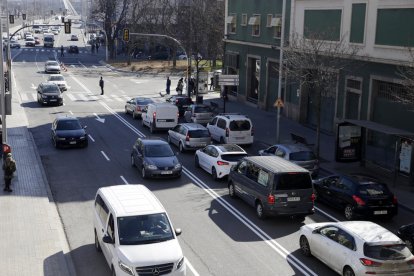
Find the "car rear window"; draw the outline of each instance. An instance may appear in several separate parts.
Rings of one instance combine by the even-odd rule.
[[[211,111],[210,107],[206,106],[196,106],[194,109],[194,113],[207,113],[211,112]]]
[[[148,105],[149,103],[153,103],[153,101],[151,100],[137,100],[137,104],[140,105]]]
[[[189,137],[192,138],[201,138],[210,137],[210,134],[208,130],[206,128],[205,130],[201,129],[199,130],[193,130],[189,131]]]
[[[50,79],[52,81],[64,81],[64,80],[63,76],[51,76]]]
[[[192,102],[191,98],[177,98],[179,104],[191,104]]]
[[[223,160],[231,162],[236,162],[240,160],[244,157],[248,155],[246,154],[240,153],[242,154],[222,154],[221,157]]]
[[[277,181],[276,186],[276,190],[287,190],[308,189],[312,189],[312,181],[310,176],[309,173],[288,173],[286,174],[282,174],[275,178],[275,181]]]
[[[315,154],[311,151],[298,151],[300,152],[296,152],[290,153],[289,160],[296,161],[305,161],[316,160],[316,158]]]
[[[381,245],[374,245],[369,243],[365,243],[364,246],[364,255],[367,257],[382,260],[402,260],[410,256],[411,254],[409,250],[406,246],[405,244],[401,244]]]
[[[363,195],[373,196],[382,195],[386,195],[390,194],[389,190],[388,189],[384,184],[378,183],[371,183],[373,184],[368,184],[360,185],[359,188],[359,193]]]
[[[250,130],[251,126],[250,122],[247,120],[233,120],[232,122],[231,120],[229,127],[231,131],[243,131]]]

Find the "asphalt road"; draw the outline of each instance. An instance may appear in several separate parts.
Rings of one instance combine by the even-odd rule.
[[[299,251],[298,232],[301,225],[316,222],[343,220],[343,214],[318,203],[316,214],[308,217],[303,222],[288,218],[273,218],[262,221],[256,218],[254,210],[241,201],[229,198],[225,181],[215,182],[207,173],[194,167],[194,153],[179,154],[179,158],[185,167],[181,179],[165,180],[143,180],[137,170],[131,167],[130,154],[133,143],[140,136],[150,135],[148,129],[141,126],[141,122],[124,113],[124,104],[128,98],[138,95],[152,97],[157,101],[164,101],[157,93],[164,90],[165,79],[161,77],[137,77],[132,74],[114,72],[98,63],[99,59],[87,52],[63,58],[69,66],[67,72],[63,72],[70,88],[64,94],[64,105],[59,107],[42,107],[36,101],[36,88],[39,83],[46,80],[47,76],[43,71],[44,61],[61,54],[57,48],[55,52],[44,50],[41,46],[30,51],[23,47],[19,50],[13,49],[14,65],[13,74],[20,98],[28,117],[30,130],[33,134],[65,229],[78,275],[110,275],[109,269],[102,255],[94,250],[92,213],[94,196],[99,187],[124,184],[143,184],[153,191],[166,208],[175,227],[184,230],[179,240],[186,257],[188,275],[335,275],[333,271],[314,258],[305,258]],[[87,126],[90,142],[88,148],[80,149],[57,150],[52,145],[50,135],[51,122],[58,115],[75,115]],[[390,222],[377,221],[394,232],[400,225],[413,220],[413,214],[400,209],[400,214]],[[83,41],[74,42],[68,41],[68,35],[60,33],[57,46],[76,44],[83,48]],[[252,122],[255,126],[255,135],[260,136],[268,126],[265,122]],[[105,95],[101,97],[98,82],[100,75],[105,79]],[[264,146],[256,144],[246,150],[253,155]],[[166,132],[158,132],[157,136],[166,138]],[[173,87],[179,78],[172,78]],[[79,29],[71,28],[79,34]]]

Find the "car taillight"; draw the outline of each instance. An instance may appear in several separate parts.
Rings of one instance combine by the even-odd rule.
[[[365,205],[365,202],[359,197],[355,195],[352,196],[352,197],[357,204],[361,206]]]
[[[408,263],[406,264],[410,265],[414,265],[414,259],[412,259],[406,262]]]
[[[225,135],[227,136],[225,137],[229,137],[229,128],[226,128],[225,132],[226,131]]]
[[[251,136],[254,136],[254,128],[252,126],[251,131]]]
[[[139,106],[137,106],[136,109],[136,111],[141,111],[141,107]]]
[[[272,204],[271,205],[275,204],[275,196],[271,194],[269,194],[267,198],[267,199],[268,204]]]
[[[362,265],[367,266],[374,267],[378,267],[382,265],[383,264],[369,259],[364,258],[360,258],[360,261]]]
[[[189,134],[187,134],[185,139],[186,141],[190,141],[190,137]]]
[[[175,104],[176,102],[176,106],[179,102],[179,100],[176,100]]]
[[[394,205],[398,204],[398,200],[396,196],[394,194],[393,199],[392,201]]]
[[[177,119],[179,116],[179,112],[177,112]]]
[[[313,192],[310,198],[312,202],[314,202],[316,198],[315,194]]]
[[[156,112],[153,112],[153,117],[155,120],[156,116]]]
[[[221,166],[224,165],[229,165],[229,163],[227,162],[221,161],[217,161],[217,165]]]

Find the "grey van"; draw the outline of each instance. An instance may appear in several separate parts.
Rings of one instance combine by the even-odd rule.
[[[262,219],[269,215],[282,215],[303,217],[314,213],[314,200],[315,198],[312,180],[309,171],[293,163],[276,156],[253,156],[245,157],[239,161],[237,165],[233,167],[229,175],[228,189],[230,197],[239,197],[255,208],[257,216]]]

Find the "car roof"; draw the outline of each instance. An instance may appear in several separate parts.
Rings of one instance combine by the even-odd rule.
[[[181,123],[180,125],[185,127],[189,129],[190,130],[195,130],[199,129],[206,130],[207,128],[200,124],[196,123]]]
[[[372,222],[368,221],[348,221],[344,222],[338,222],[338,225],[342,226],[343,229],[355,234],[356,235],[366,242],[373,243],[400,242],[400,239],[394,234],[388,230],[381,226]]]
[[[244,149],[239,146],[235,144],[223,144],[219,145],[213,145],[216,149],[222,153],[246,153]]]
[[[169,144],[166,141],[161,138],[155,137],[142,137],[137,139],[141,140],[144,145],[150,145]]]
[[[61,115],[63,116],[59,116],[55,119],[58,121],[65,121],[74,120],[78,121],[80,120],[76,117],[70,116],[65,116]]]
[[[150,190],[143,185],[114,185],[116,186],[103,187],[98,190],[106,201],[111,203],[111,206],[116,216],[119,217],[149,214],[160,213],[164,213],[165,210],[161,203]]]
[[[61,74],[52,74],[48,76],[50,77],[48,78],[56,76],[60,76],[63,77],[63,75]]]
[[[51,82],[43,82],[42,81],[41,86],[59,86],[55,83]]]
[[[277,146],[283,148],[288,151],[291,152],[307,151],[311,151],[314,152],[309,147],[303,144],[297,143],[293,143],[291,144],[276,144],[273,146]]]
[[[220,113],[222,114],[218,114],[217,117],[219,117],[223,118],[223,117],[230,120],[243,120],[247,119],[250,120],[247,115],[244,115],[236,113]]]
[[[251,156],[247,157],[244,157],[243,160],[247,160],[252,162],[266,169],[271,172],[278,173],[300,172],[309,173],[309,171],[300,166],[282,158],[275,156]]]

